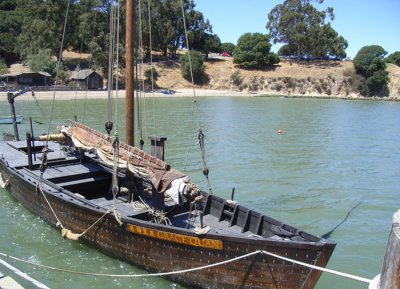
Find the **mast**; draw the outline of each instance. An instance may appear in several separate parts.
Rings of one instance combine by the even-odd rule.
[[[134,12],[136,5],[136,0],[126,0],[126,43],[125,60],[126,64],[125,71],[125,143],[129,145],[134,145],[134,51],[135,29]]]

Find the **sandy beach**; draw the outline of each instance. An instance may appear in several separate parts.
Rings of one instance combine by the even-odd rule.
[[[175,89],[172,94],[169,94],[165,91],[146,92],[144,97],[193,97],[195,90],[195,95],[200,97],[205,96],[209,97],[216,96],[241,96],[248,97],[258,95],[254,93],[242,92],[238,92],[225,90],[189,89]],[[55,96],[57,100],[83,99],[87,97],[89,99],[106,99],[108,96],[108,91],[56,91]],[[54,91],[35,91],[34,94],[36,99],[40,100],[51,99],[54,97]],[[7,92],[0,92],[0,101],[4,101],[7,100]],[[125,90],[119,90],[118,93],[118,97],[125,98]],[[113,91],[113,97],[116,97],[116,91]],[[24,94],[30,97],[30,91]],[[18,98],[27,99],[23,96]]]
[[[194,93],[196,97],[225,97],[229,96],[240,97],[271,96],[278,96],[290,98],[308,98],[331,99],[363,100],[380,100],[399,101],[400,99],[397,95],[389,97],[364,97],[359,94],[352,93],[352,94],[346,96],[340,95],[332,95],[309,93],[303,95],[299,95],[287,93],[288,94],[282,93],[278,94],[274,91],[243,92],[227,90],[206,89],[178,88],[180,89],[175,89],[169,94],[167,90],[156,90],[153,92],[146,92],[142,97],[156,97],[163,98],[186,97],[194,97]],[[34,95],[37,100],[51,100],[54,96],[56,100],[93,99],[107,99],[108,95],[108,92],[103,90],[92,90],[90,91],[55,91],[34,91]],[[27,92],[18,98],[18,100],[33,100],[30,92]],[[7,101],[7,92],[3,91],[0,91],[0,101]],[[125,98],[125,90],[120,90],[118,93],[118,98]],[[113,90],[113,98],[117,97],[117,92]]]

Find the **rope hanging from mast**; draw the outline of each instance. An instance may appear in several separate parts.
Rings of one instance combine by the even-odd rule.
[[[113,78],[113,74],[115,62],[115,51],[114,47],[116,36],[115,37],[116,23],[116,10],[114,6],[113,1],[110,1],[110,25],[109,44],[108,79],[108,85],[107,83],[108,91],[108,106],[107,104],[108,109],[107,120],[105,124],[105,129],[110,136],[111,131],[113,128],[113,124],[112,120],[113,116],[112,114],[113,108],[112,104],[113,92],[113,85],[114,87]]]
[[[142,100],[142,93],[144,90],[144,78],[139,82],[138,80],[137,107],[137,119],[140,138],[139,142],[141,151],[144,149],[143,131]],[[139,71],[137,71],[139,75],[142,75],[142,68],[144,64],[144,51],[143,47],[142,12],[142,5],[141,0],[139,0],[138,5],[139,16],[138,21],[139,28],[138,39],[138,53]],[[145,113],[145,98],[143,101],[143,109]],[[146,122],[146,113],[144,116]],[[145,94],[143,92],[143,96],[145,96]]]
[[[82,120],[83,122],[85,119],[86,113],[86,109],[88,93],[88,89],[86,89],[85,94],[83,109],[83,113]],[[94,39],[95,29],[97,21],[97,11],[95,8],[95,11],[93,21],[93,27],[91,36],[91,40],[93,40]],[[90,70],[92,66],[92,57],[89,58],[89,62],[88,66]],[[93,56],[93,52],[91,44],[89,47],[89,54]],[[87,78],[86,85],[88,88],[89,78]]]
[[[40,174],[39,181],[35,189],[40,192],[51,210],[57,222],[57,227],[61,227],[61,233],[63,237],[73,240],[77,240],[94,226],[108,214],[112,212],[116,220],[120,224],[122,224],[120,215],[116,207],[116,197],[119,191],[118,184],[118,178],[119,146],[119,139],[116,131],[113,143],[114,155],[114,160],[112,184],[113,202],[113,211],[108,210],[98,219],[84,231],[79,234],[75,233],[64,227],[49,199],[43,189],[43,175],[46,169],[47,165],[48,143],[51,138],[47,136],[45,139],[46,143],[43,152],[42,162],[39,168],[40,170]],[[115,16],[115,10],[113,7],[113,3],[111,3],[111,16],[110,27],[112,31],[110,34],[110,47],[111,51],[110,62],[114,67],[114,47],[119,47],[118,44],[114,46],[115,38],[118,42],[119,38],[114,36],[114,31],[119,32],[119,29],[115,29],[115,25],[119,25],[119,21]],[[57,75],[60,66],[66,26],[68,17],[70,0],[68,3],[65,19],[60,51],[59,61],[57,67]],[[112,129],[112,124],[111,119],[112,115],[111,94],[110,92],[109,97],[108,122],[106,122],[106,127],[108,134]],[[52,107],[49,122],[48,132],[47,135],[50,135],[51,122],[53,114],[56,90],[54,90]],[[119,16],[119,5],[117,1],[118,9],[118,18]],[[118,58],[118,52],[116,54]],[[116,61],[117,65],[118,61]],[[118,84],[118,77],[117,82]]]
[[[193,73],[191,57],[188,36],[183,0],[180,0],[181,4],[183,23],[184,27],[185,35],[186,46],[188,50],[188,56],[189,64],[193,94],[193,115],[197,115],[196,116],[198,131],[198,142],[200,147],[202,164],[203,166],[202,172],[205,177],[208,188],[209,193],[212,194],[211,184],[209,178],[209,171],[208,167],[206,163],[205,155],[206,155],[205,151],[205,147],[204,140],[205,136],[202,131],[198,115],[199,111],[196,96],[195,86]]]
[[[118,179],[119,150],[118,124],[118,86],[119,76],[118,78],[119,70],[119,48],[119,28],[120,10],[119,1],[116,1],[116,10],[114,7],[113,2],[110,3],[111,7],[111,19],[110,23],[113,22],[113,27],[110,32],[114,35],[111,38],[116,42],[111,45],[114,48],[110,57],[112,57],[112,68],[116,65],[116,73],[115,77],[116,81],[115,112],[115,130],[112,144],[113,152],[113,159],[112,182],[111,189],[113,197],[113,213],[116,220],[122,226],[121,216],[117,209],[116,203],[116,199],[119,192]],[[110,123],[110,117],[112,117],[112,106],[110,107],[111,102],[109,99],[109,118],[108,123]],[[113,69],[110,70],[112,77],[113,75]]]

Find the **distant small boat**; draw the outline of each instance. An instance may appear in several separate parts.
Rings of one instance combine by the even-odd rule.
[[[11,116],[0,116],[0,124],[13,124],[13,117]],[[21,123],[23,120],[24,116],[22,115],[17,115],[16,118],[16,123]]]

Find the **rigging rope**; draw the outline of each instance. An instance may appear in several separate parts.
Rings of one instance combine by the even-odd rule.
[[[49,138],[46,138],[45,145],[42,151],[43,155],[42,157],[42,161],[39,168],[40,170],[40,174],[38,183],[35,190],[39,189],[42,195],[49,206],[51,210],[57,221],[56,227],[60,226],[64,232],[65,230],[61,222],[42,189],[43,181],[43,175],[47,167],[47,155],[49,151],[48,146]],[[63,30],[60,50],[59,55],[56,72],[56,83],[57,83],[59,71],[61,63],[63,48],[68,17],[70,4],[70,1],[68,1],[65,18]],[[48,136],[50,134],[51,124],[53,116],[55,100],[56,91],[56,87],[54,87],[51,109],[47,133]]]
[[[37,185],[36,189],[39,189],[46,202],[50,208],[57,221],[57,222],[56,226],[61,228],[61,235],[71,240],[77,240],[82,236],[85,234],[101,220],[108,214],[111,212],[109,210],[107,211],[97,220],[84,231],[81,233],[74,233],[70,230],[65,228],[60,220],[51,204],[46,196],[46,195],[42,189],[42,180],[40,179]],[[116,220],[118,221],[118,218],[116,210],[114,210]]]
[[[143,137],[142,111],[142,91],[144,92],[144,78],[142,78],[142,80],[138,86],[137,103],[137,120],[140,137],[139,144],[140,142],[140,149],[144,150],[143,149],[144,142]],[[143,42],[142,23],[142,5],[141,0],[139,0],[139,8],[138,6],[139,14],[139,46],[138,50],[139,66],[139,75],[142,75],[142,68],[144,64]],[[145,110],[145,102],[143,102],[144,108]],[[143,93],[144,97],[146,95]]]
[[[31,94],[35,102],[38,107],[41,114],[44,119],[46,119],[47,122],[48,120],[44,112],[42,107],[41,107],[39,102],[34,93],[33,92],[32,90],[32,94]]]
[[[199,111],[197,103],[195,87],[193,73],[192,63],[191,59],[190,48],[188,38],[188,34],[186,25],[186,21],[184,7],[183,0],[180,0],[181,4],[182,15],[185,34],[186,46],[188,50],[187,55],[188,53],[189,66],[191,78],[192,87],[193,91],[193,116],[196,114],[197,125],[198,129],[198,137],[201,153],[201,158],[203,167],[202,172],[205,177],[208,188],[209,193],[212,194],[211,184],[209,178],[209,170],[206,164],[205,155],[204,134],[201,129],[199,118]],[[187,152],[188,155],[188,149]],[[187,156],[186,159],[187,161]]]
[[[119,88],[119,43],[120,23],[120,8],[119,1],[117,1],[116,6],[117,4],[117,9],[116,32],[115,61],[117,70],[115,75],[116,79],[116,93],[115,114],[115,121],[114,119],[115,127],[115,134],[117,137],[118,133],[118,108]]]
[[[81,70],[82,51],[83,49],[83,34],[82,32],[81,39],[79,54],[79,59],[77,67],[78,70],[77,77],[78,80],[76,81],[75,92],[74,107],[73,114],[73,118],[76,119],[77,113],[76,114],[77,100],[79,84],[79,78]],[[88,88],[86,85],[86,90],[88,90]],[[87,81],[88,83],[88,79],[87,77]]]
[[[121,217],[117,209],[116,203],[117,195],[119,191],[118,182],[118,178],[117,173],[118,175],[119,154],[119,140],[118,135],[115,135],[112,145],[113,147],[113,161],[112,180],[112,184],[113,204],[113,211],[116,221],[121,225],[123,224],[121,220]]]
[[[56,82],[57,84],[61,62],[62,57],[65,34],[67,23],[69,11],[70,3],[70,1],[68,1],[67,6],[65,17],[61,43],[58,60],[56,70],[55,84]],[[48,127],[47,134],[48,136],[50,133],[51,126],[54,110],[55,99],[56,91],[56,86],[54,86],[53,93],[51,109]],[[46,140],[46,148],[48,145],[48,140]]]
[[[89,272],[85,272],[66,269],[63,269],[36,263],[8,255],[4,253],[0,252],[0,255],[16,261],[39,267],[44,268],[55,271],[59,271],[69,273],[83,275],[95,276],[112,277],[128,278],[147,277],[158,277],[185,273],[207,269],[218,266],[223,265],[258,254],[264,254],[279,259],[299,265],[312,269],[328,273],[347,278],[368,284],[372,282],[373,280],[366,278],[322,267],[317,266],[292,259],[288,258],[263,250],[258,250],[253,252],[242,255],[234,258],[211,264],[203,266],[176,271],[168,272],[152,273],[140,274],[109,274]]]
[[[112,123],[112,112],[113,110],[112,105],[113,83],[113,77],[114,59],[114,55],[115,25],[115,11],[113,1],[110,1],[110,23],[109,27],[110,31],[109,38],[109,47],[108,80],[108,98],[107,96],[108,102],[108,108],[107,121],[105,125],[106,132],[110,135],[112,128],[113,124]]]
[[[85,91],[85,96],[83,110],[83,114],[82,121],[84,121],[85,120],[86,112],[87,98],[88,94],[88,90]],[[92,41],[94,38],[96,23],[97,13],[97,9],[95,9],[93,24],[93,27],[91,39]],[[89,69],[91,69],[92,65],[92,57],[90,57],[89,60]],[[92,47],[90,44],[89,49],[89,54],[92,55],[93,53]],[[87,80],[86,86],[88,87],[88,83],[89,79],[88,77]]]
[[[157,136],[156,123],[155,110],[155,103],[154,84],[153,65],[152,45],[152,31],[151,12],[151,0],[148,0],[148,12],[149,32],[149,41],[150,57],[151,85],[152,98],[153,120],[153,124],[154,136]]]

